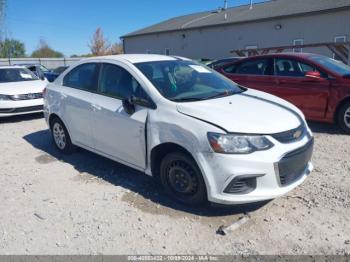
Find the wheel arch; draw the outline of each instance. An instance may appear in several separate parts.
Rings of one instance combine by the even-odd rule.
[[[181,152],[187,155],[192,158],[197,165],[198,166],[197,162],[191,153],[184,147],[176,143],[170,142],[166,142],[153,147],[150,153],[150,163],[152,175],[153,176],[157,178],[159,177],[160,167],[161,162],[164,157],[168,154],[174,152]]]
[[[62,120],[62,123],[66,126],[62,119],[56,114],[55,113],[51,113],[49,117],[49,121],[48,121],[50,129],[52,128],[52,121],[56,118],[58,118],[61,122]]]
[[[337,125],[338,121],[338,116],[339,112],[343,106],[347,103],[350,103],[350,96],[345,97],[343,100],[342,100],[339,102],[337,106],[333,117],[334,123],[336,123]]]
[[[67,130],[71,140],[72,140],[72,133],[71,133],[69,128],[65,122],[59,115],[55,113],[52,113],[49,115],[48,122],[50,130],[52,129],[52,123],[53,119],[57,118],[58,119],[61,121]]]

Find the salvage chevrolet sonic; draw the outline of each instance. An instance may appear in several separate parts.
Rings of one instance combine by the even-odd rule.
[[[239,204],[273,199],[286,193],[302,183],[314,168],[310,161],[313,149],[313,136],[300,110],[284,100],[262,92],[243,88],[212,70],[185,58],[156,55],[121,55],[86,59],[66,71],[53,83],[48,85],[44,93],[44,113],[56,147],[64,153],[70,153],[76,146],[86,149],[134,168],[153,176],[159,180],[167,193],[177,201],[192,205],[202,204],[207,201],[225,204]]]

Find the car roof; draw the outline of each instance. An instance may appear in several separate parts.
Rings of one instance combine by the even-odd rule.
[[[171,56],[152,54],[124,54],[120,55],[113,55],[107,56],[93,57],[84,59],[84,61],[100,59],[112,60],[119,61],[127,61],[134,64],[137,63],[149,62],[162,61],[166,61],[185,60],[190,60],[188,59],[183,57],[175,56]]]

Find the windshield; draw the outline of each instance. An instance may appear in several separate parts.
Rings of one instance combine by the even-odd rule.
[[[12,82],[29,81],[38,80],[38,77],[33,74],[32,72],[27,69],[23,68],[0,68],[0,83]]]
[[[163,61],[139,63],[135,64],[135,65],[150,81],[164,97],[170,100],[178,102],[204,100],[227,96],[243,92],[245,90],[239,87],[238,85],[222,76],[218,73],[202,65],[197,64],[191,61],[174,60],[176,61]]]
[[[319,56],[312,56],[309,58],[313,61],[322,65],[331,71],[335,73],[339,74],[343,76],[346,75],[350,75],[350,66],[347,65],[340,61],[335,60],[327,57]]]

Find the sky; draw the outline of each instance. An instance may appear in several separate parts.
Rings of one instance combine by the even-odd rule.
[[[97,27],[101,27],[106,37],[112,43],[119,41],[119,37],[123,35],[165,20],[177,16],[215,9],[224,5],[224,0],[107,0],[7,0],[5,20],[5,29],[7,37],[17,39],[25,43],[27,54],[29,54],[38,47],[39,39],[44,39],[52,48],[63,53],[67,56],[75,54],[85,54],[89,53],[88,43]],[[250,4],[250,0],[228,0],[228,7],[246,4]],[[263,0],[254,0],[255,4]]]

